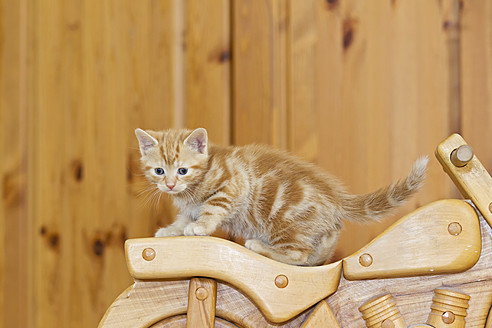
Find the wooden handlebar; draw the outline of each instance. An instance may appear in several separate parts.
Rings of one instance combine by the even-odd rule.
[[[489,224],[492,225],[492,178],[478,159],[462,137],[458,134],[453,134],[441,143],[436,149],[435,154],[445,171],[451,178],[464,197],[472,200]],[[463,158],[460,161],[459,157]]]

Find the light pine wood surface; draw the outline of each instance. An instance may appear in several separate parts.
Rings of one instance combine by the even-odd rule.
[[[479,260],[481,249],[481,233],[477,215],[473,207],[461,200],[441,200],[426,205],[403,217],[367,245],[343,260],[343,273],[345,278],[352,280],[384,278],[462,272],[472,267]],[[456,226],[456,230],[452,229]]]
[[[175,279],[202,276],[218,279],[225,281],[235,286],[251,297],[268,319],[274,322],[282,322],[305,310],[327,296],[334,292],[337,288],[341,273],[341,261],[329,265],[314,267],[301,267],[284,264],[262,256],[232,242],[217,238],[192,236],[188,237],[149,238],[127,240],[126,247],[128,268],[132,276],[137,279]],[[155,251],[155,257],[149,260],[142,256],[147,248]],[[284,284],[279,283],[279,277],[283,278]]]

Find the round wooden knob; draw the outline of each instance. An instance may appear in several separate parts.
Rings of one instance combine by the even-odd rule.
[[[147,261],[151,261],[155,258],[156,254],[155,250],[151,248],[145,248],[142,253],[142,257]]]
[[[275,285],[279,288],[285,288],[288,284],[289,281],[288,280],[287,276],[283,275],[278,275],[275,279]]]
[[[450,160],[454,165],[458,167],[462,167],[466,165],[469,161],[470,162],[474,155],[472,147],[468,145],[463,145],[452,151]]]
[[[373,262],[373,259],[371,255],[366,253],[363,253],[359,258],[359,262],[362,266],[366,267],[370,266]]]
[[[448,232],[452,235],[456,236],[460,234],[462,231],[462,226],[457,222],[453,222],[448,225]]]
[[[201,301],[205,300],[208,296],[208,291],[204,287],[200,287],[195,290],[195,295],[197,299]]]
[[[447,311],[442,314],[442,321],[446,324],[450,324],[454,322],[455,321],[455,317],[454,313],[450,311]]]
[[[491,202],[488,207],[490,212],[492,213],[492,202]]]

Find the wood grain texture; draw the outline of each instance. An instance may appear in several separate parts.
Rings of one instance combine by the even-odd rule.
[[[126,246],[128,269],[133,277],[139,279],[176,279],[197,276],[209,277],[225,281],[244,291],[258,306],[267,318],[273,322],[281,322],[289,319],[310,307],[336,290],[341,272],[341,261],[326,266],[310,267],[302,267],[287,265],[262,256],[232,242],[216,238],[194,236],[187,237],[147,238],[127,240]],[[142,256],[142,251],[147,248],[152,248],[156,254],[155,258],[151,261],[145,260]],[[275,283],[278,275],[284,275],[289,279],[286,288],[278,288]]]
[[[36,40],[35,93],[36,105],[32,114],[36,123],[33,139],[35,168],[32,181],[35,197],[33,204],[35,215],[34,229],[36,236],[33,241],[34,313],[33,325],[39,327],[62,326],[81,327],[94,326],[121,287],[130,283],[130,276],[121,273],[126,271],[123,256],[123,241],[130,236],[152,235],[159,219],[164,225],[173,213],[167,207],[145,207],[136,195],[142,188],[134,177],[138,151],[133,129],[138,126],[149,128],[162,128],[166,121],[172,127],[176,108],[174,75],[166,73],[172,71],[174,60],[174,46],[172,34],[176,33],[173,22],[176,8],[174,2],[147,2],[143,4],[118,1],[100,2],[96,1],[70,2],[47,1],[36,7]],[[144,108],[167,108],[167,111],[152,111],[145,115],[141,114]],[[172,42],[163,44],[164,39]]]
[[[230,41],[230,18],[231,2],[227,0],[211,1],[200,1],[194,0],[186,2],[185,15],[185,30],[184,49],[185,57],[185,103],[186,107],[185,116],[186,127],[192,129],[202,127],[207,129],[210,140],[218,144],[229,145],[231,136],[231,109],[231,60],[232,55]]]
[[[430,311],[434,289],[442,287],[449,287],[471,296],[465,327],[478,328],[484,327],[492,298],[492,282],[490,271],[492,256],[492,229],[482,217],[480,217],[480,224],[482,240],[482,249],[481,256],[477,264],[470,269],[462,273],[417,277],[380,279],[374,279],[363,281],[349,281],[342,277],[339,287],[336,293],[326,299],[330,307],[333,311],[341,327],[362,328],[366,326],[357,308],[371,299],[386,294],[391,294],[405,321],[409,326],[425,323]]]
[[[328,62],[316,61],[323,56],[319,46],[323,42],[321,33],[323,33],[319,23],[320,12],[324,12],[326,8],[319,8],[326,5],[316,0],[308,0],[306,1],[290,1],[289,9],[288,47],[287,51],[288,63],[287,97],[288,111],[288,149],[297,155],[309,161],[316,162],[320,155],[319,141],[322,136],[323,132],[319,123],[323,111],[330,110],[331,104],[322,104],[322,95],[327,92],[321,93],[318,81],[319,75],[326,73],[324,69],[328,66]]]
[[[217,295],[217,284],[213,279],[201,278],[192,278],[190,281],[188,296],[187,316],[186,327],[188,328],[199,327],[210,328],[215,326],[216,301]]]
[[[189,280],[180,280],[178,281],[135,281],[134,285],[130,287],[118,297],[108,309],[99,324],[99,328],[126,328],[145,328],[166,318],[186,313],[187,308]]]
[[[31,324],[31,289],[29,267],[31,261],[29,229],[30,212],[28,208],[30,198],[28,185],[31,144],[28,142],[30,133],[31,121],[28,117],[31,101],[29,92],[30,80],[27,74],[30,57],[28,46],[32,39],[28,33],[27,16],[26,1],[0,1],[0,159],[0,179],[1,183],[0,194],[0,327],[11,327],[15,328],[26,327]],[[19,317],[17,313],[25,313]]]
[[[463,272],[472,267],[479,260],[481,248],[481,236],[479,224],[475,210],[468,204],[459,200],[440,200],[424,206],[403,217],[367,245],[343,260],[343,273],[345,278],[352,280],[398,277],[406,277],[422,275]],[[451,233],[449,231],[450,224],[459,224],[460,231]],[[363,255],[370,256],[371,262],[366,265],[360,262]]]
[[[33,160],[36,164],[30,183],[33,185],[33,207],[36,214],[33,224],[35,235],[32,242],[34,263],[32,275],[34,282],[33,298],[34,312],[33,327],[61,326],[65,323],[71,323],[69,307],[71,300],[70,282],[78,279],[70,273],[75,266],[74,245],[69,245],[76,220],[66,220],[62,218],[71,218],[74,211],[70,205],[76,196],[80,196],[80,189],[66,178],[73,180],[74,176],[68,172],[74,152],[80,151],[81,138],[79,134],[70,132],[78,120],[80,104],[71,104],[71,96],[80,90],[78,78],[81,68],[70,65],[80,59],[80,43],[76,41],[78,35],[70,32],[65,26],[66,20],[73,19],[74,11],[81,9],[71,2],[59,7],[55,1],[47,1],[37,8],[35,19],[39,24],[34,31],[37,66],[33,68],[35,79],[35,92],[34,96],[36,104],[31,114],[36,122],[33,133],[34,149]],[[74,320],[80,319],[75,315]]]
[[[233,49],[234,61],[232,65],[233,73],[233,143],[240,145],[254,143],[266,143],[283,149],[287,147],[287,132],[286,83],[287,73],[286,69],[287,17],[287,9],[288,1],[268,1],[234,1],[232,10],[234,23],[233,38]]]

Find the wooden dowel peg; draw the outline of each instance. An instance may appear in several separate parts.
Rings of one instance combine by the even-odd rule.
[[[195,292],[196,299],[198,299],[199,301],[203,301],[208,298],[208,293],[207,289],[203,287],[200,287],[196,289]]]
[[[366,253],[363,253],[359,258],[359,263],[364,267],[368,267],[373,263],[373,259],[371,255]]]
[[[275,279],[275,285],[279,288],[283,288],[287,287],[289,281],[287,276],[283,275],[278,275]]]
[[[453,222],[448,225],[448,230],[449,234],[456,236],[458,236],[462,231],[462,227],[460,223],[456,222]]]
[[[142,253],[142,257],[147,261],[151,261],[154,260],[156,253],[154,249],[150,248],[145,248]]]
[[[469,161],[470,162],[474,155],[472,147],[468,145],[462,145],[457,148],[451,152],[451,156],[450,157],[451,161],[454,165],[458,167],[462,167],[466,165]]]

